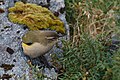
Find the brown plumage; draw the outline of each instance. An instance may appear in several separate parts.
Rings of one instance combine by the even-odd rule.
[[[25,54],[32,58],[35,58],[39,56],[43,55],[51,50],[55,43],[56,44],[57,43],[59,36],[56,32],[52,31],[29,31],[23,36],[22,40],[23,40],[22,46]]]

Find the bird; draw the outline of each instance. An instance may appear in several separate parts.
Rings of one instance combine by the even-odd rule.
[[[22,44],[23,50],[25,54],[32,58],[35,58],[39,56],[43,55],[51,50],[55,43],[56,44],[58,42],[58,38],[61,37],[54,31],[44,31],[37,30],[33,31],[28,31],[22,38]]]
[[[58,42],[58,38],[61,36],[57,34],[57,32],[53,31],[49,31],[45,30],[47,31],[35,30],[33,31],[28,31],[22,38],[22,46],[24,54],[30,57],[31,58],[35,58],[39,57],[45,59],[44,55],[52,49],[54,45]],[[50,65],[47,63],[47,60],[42,60],[46,62],[42,62],[48,66]]]

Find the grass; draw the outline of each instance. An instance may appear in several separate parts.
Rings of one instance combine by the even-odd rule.
[[[65,70],[65,72],[61,73],[59,77],[57,77],[61,80],[119,80],[120,78],[118,75],[120,75],[120,50],[116,49],[117,50],[113,50],[109,47],[114,44],[112,44],[112,36],[115,35],[117,36],[117,39],[119,39],[120,25],[120,20],[116,18],[120,13],[120,5],[118,0],[113,0],[109,1],[105,0],[65,0],[66,8],[66,17],[71,29],[71,39],[69,42],[63,41],[63,50],[64,50],[63,54],[63,58],[59,59]],[[116,46],[119,46],[117,43]]]

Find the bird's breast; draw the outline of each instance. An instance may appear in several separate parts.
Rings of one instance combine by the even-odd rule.
[[[23,51],[24,49],[24,54],[30,56],[31,58],[35,58],[39,56],[43,55],[49,51],[49,49],[50,51],[53,46],[46,45],[46,46],[39,43],[35,43],[31,45],[30,46],[23,43],[22,42]]]

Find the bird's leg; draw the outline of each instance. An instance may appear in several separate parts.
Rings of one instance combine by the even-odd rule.
[[[32,64],[32,60],[29,56],[25,55],[27,59],[27,63],[31,66]]]
[[[43,63],[46,67],[50,69],[52,68],[56,69],[54,70],[59,73],[59,70],[54,66],[50,65],[45,57],[46,56],[41,55],[43,56],[39,56],[41,63]]]
[[[48,63],[48,62],[44,55],[40,56],[39,56],[41,63],[43,63],[46,67],[51,68],[53,67]]]

